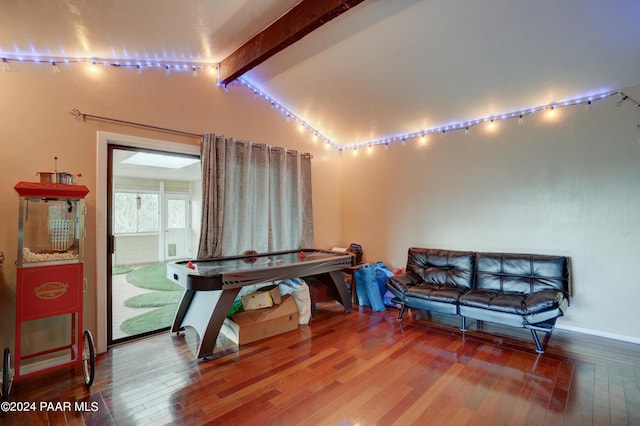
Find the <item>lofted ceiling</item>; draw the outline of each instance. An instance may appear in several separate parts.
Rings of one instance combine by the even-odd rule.
[[[640,1],[634,0],[392,0],[365,0],[245,73],[240,79],[270,97],[336,145],[352,145],[447,126],[466,121],[609,92],[640,85]],[[217,64],[294,7],[301,0],[104,0],[0,0],[0,57],[98,58],[107,60],[156,61]],[[243,90],[230,85],[229,90]]]

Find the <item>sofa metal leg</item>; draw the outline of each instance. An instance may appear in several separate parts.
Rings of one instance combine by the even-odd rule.
[[[403,303],[402,302],[399,314],[397,318],[398,321],[402,321],[403,318],[402,317],[406,308],[406,305]]]
[[[463,331],[467,331],[466,321],[466,317],[461,316],[461,325],[460,330]]]
[[[544,348],[541,343],[539,338],[535,330],[531,329],[531,332],[536,345],[536,352],[539,353],[544,353]]]

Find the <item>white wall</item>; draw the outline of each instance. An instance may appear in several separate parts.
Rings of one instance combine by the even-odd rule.
[[[494,132],[488,132],[485,125],[474,127],[468,136],[461,131],[432,136],[424,147],[417,140],[391,146],[389,150],[375,148],[369,153],[362,149],[355,157],[351,151],[343,152],[343,167],[351,175],[343,181],[343,227],[345,240],[362,243],[367,261],[383,260],[395,267],[405,267],[407,250],[409,246],[486,251],[560,254],[572,257],[574,293],[567,316],[559,320],[558,326],[640,342],[640,330],[637,326],[637,309],[640,293],[637,265],[640,254],[640,129],[640,112],[631,102],[615,107],[618,96],[594,103],[591,112],[584,106],[557,109],[552,121],[544,112],[528,117],[519,125],[517,119],[497,122]],[[639,100],[640,86],[625,91]]]
[[[114,266],[124,266],[139,265],[149,263],[161,262],[159,254],[159,234],[147,235],[131,235],[119,235],[115,237],[115,245],[116,249],[114,259]]]

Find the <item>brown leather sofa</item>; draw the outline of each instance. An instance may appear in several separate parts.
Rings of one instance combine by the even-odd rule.
[[[397,319],[401,320],[406,307],[461,316],[461,331],[466,331],[466,319],[470,318],[479,321],[487,321],[531,330],[537,352],[544,353],[544,348],[536,332],[545,332],[549,338],[557,318],[564,315],[570,301],[570,258],[563,256],[503,253],[488,253],[420,248],[409,248],[406,272],[389,278],[386,286],[395,295],[394,302],[402,306]]]

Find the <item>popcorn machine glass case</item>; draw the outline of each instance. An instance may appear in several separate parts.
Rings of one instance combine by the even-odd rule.
[[[19,193],[19,233],[16,282],[16,337],[14,377],[15,384],[23,377],[63,366],[71,366],[82,363],[85,375],[85,383],[90,386],[93,380],[93,340],[88,330],[82,334],[83,294],[84,217],[85,213],[84,198],[90,190],[84,185],[49,183],[20,182],[13,187]],[[56,316],[67,316],[71,318],[71,328],[68,332],[70,343],[57,347],[30,353],[27,347],[22,347],[21,336],[23,323]]]
[[[41,266],[52,264],[79,263],[83,262],[84,212],[84,197],[89,191],[84,185],[77,185],[30,183],[21,182],[14,187],[20,195],[19,212],[18,267]]]

